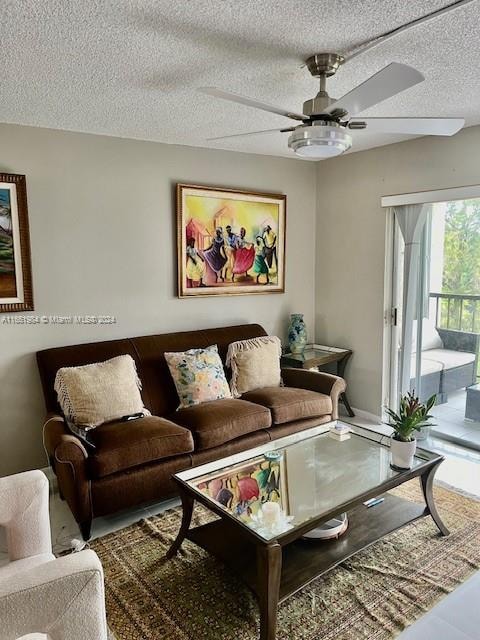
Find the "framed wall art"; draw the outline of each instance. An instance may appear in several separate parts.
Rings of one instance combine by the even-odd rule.
[[[0,312],[9,312],[33,310],[33,299],[29,232],[25,175],[21,175],[0,173]]]
[[[270,293],[284,293],[285,260],[286,195],[272,194],[181,184],[177,184],[178,293],[181,298],[202,296]]]

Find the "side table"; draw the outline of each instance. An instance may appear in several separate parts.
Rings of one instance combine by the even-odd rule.
[[[312,345],[307,345],[305,349],[302,353],[286,353],[282,355],[281,361],[281,365],[285,367],[308,369],[318,368],[329,363],[336,363],[336,371],[337,375],[343,378],[347,362],[352,354],[351,350],[314,344]],[[350,417],[354,417],[354,413],[349,403],[345,392],[340,395],[340,399]]]

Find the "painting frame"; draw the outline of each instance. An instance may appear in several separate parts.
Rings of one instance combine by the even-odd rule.
[[[287,195],[279,193],[264,192],[177,182],[176,187],[177,255],[177,294],[180,299],[216,296],[248,295],[285,293],[285,263]],[[188,197],[205,198],[212,202],[215,200],[226,201],[234,207],[236,202],[245,209],[249,206],[258,208],[264,206],[273,212],[277,211],[277,217],[272,217],[272,225],[268,226],[274,237],[274,253],[268,265],[266,260],[267,273],[263,271],[256,277],[258,269],[256,259],[261,250],[259,236],[248,238],[249,242],[245,241],[248,251],[255,254],[249,269],[234,283],[235,275],[233,268],[230,274],[231,281],[227,283],[229,270],[225,270],[225,279],[218,280],[218,275],[202,256],[203,247],[198,248],[203,263],[202,267],[210,279],[205,285],[200,277],[201,286],[192,286],[192,280],[188,279],[187,245],[191,240],[187,234],[187,227],[193,220],[188,205]],[[208,232],[213,246],[214,233],[216,233],[212,220]],[[238,229],[234,229],[239,239]],[[262,262],[262,255],[257,259]],[[212,281],[214,275],[216,280]]]
[[[0,267],[4,267],[0,271],[0,313],[26,311],[34,310],[30,242],[26,182],[26,175],[18,174],[0,173],[0,249],[3,249],[0,253]]]

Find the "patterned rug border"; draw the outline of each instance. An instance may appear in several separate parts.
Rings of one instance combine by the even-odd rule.
[[[436,483],[437,505],[447,518],[447,524],[453,532],[448,538],[439,538],[431,517],[424,518],[385,537],[304,588],[280,606],[278,640],[335,640],[391,640],[467,579],[480,567],[480,499],[442,483]],[[227,568],[192,543],[186,542],[177,559],[165,562],[164,553],[176,535],[182,509],[174,506],[156,516],[146,518],[125,528],[92,541],[91,546],[99,555],[104,565],[108,622],[117,640],[256,640],[258,629],[257,605],[251,594]],[[393,492],[422,503],[418,485],[409,482]],[[212,518],[203,512],[196,511],[195,524]]]

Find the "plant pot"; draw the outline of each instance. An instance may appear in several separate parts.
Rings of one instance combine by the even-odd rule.
[[[392,437],[390,445],[391,450],[392,466],[393,466],[399,469],[410,469],[413,464],[413,459],[416,449],[417,443],[415,439],[409,442],[405,442],[397,440]]]

